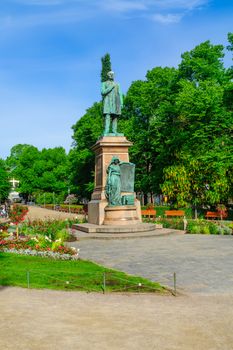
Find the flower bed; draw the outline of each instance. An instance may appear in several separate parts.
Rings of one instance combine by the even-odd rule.
[[[54,242],[48,239],[45,241],[48,241],[44,243],[34,236],[33,238],[19,239],[2,239],[0,242],[0,251],[19,254],[36,256],[47,257],[55,259],[70,260],[78,260],[78,252],[79,250],[73,247],[70,248],[63,245],[60,240]]]
[[[74,255],[66,254],[62,254],[57,252],[49,251],[40,251],[32,249],[18,249],[10,248],[12,249],[6,248],[2,248],[0,251],[8,253],[15,253],[21,255],[40,256],[40,257],[51,258],[57,260],[79,260],[78,253]]]
[[[26,215],[28,211],[28,208],[29,207],[18,204],[14,204],[11,208],[9,214],[10,220],[17,225],[18,224],[24,220]]]

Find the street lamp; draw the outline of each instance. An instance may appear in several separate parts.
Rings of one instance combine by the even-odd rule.
[[[55,211],[55,195],[53,191],[53,208]]]
[[[70,212],[70,188],[68,188],[68,200],[69,210],[69,214]]]

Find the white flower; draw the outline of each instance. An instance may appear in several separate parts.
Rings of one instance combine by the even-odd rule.
[[[48,242],[52,242],[50,238],[49,237],[45,235],[45,240],[50,241]]]

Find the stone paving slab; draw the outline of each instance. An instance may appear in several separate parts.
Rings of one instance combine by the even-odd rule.
[[[173,273],[176,272],[177,278],[177,286],[180,291],[186,293],[233,293],[233,236],[205,235],[176,235],[165,235],[158,237],[144,237],[128,239],[112,239],[106,240],[102,239],[84,240],[73,242],[69,245],[80,247],[80,257],[83,259],[91,260],[108,267],[118,269],[126,272],[130,274],[142,276],[161,283],[173,288]]]

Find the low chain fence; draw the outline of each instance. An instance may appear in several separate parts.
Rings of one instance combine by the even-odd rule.
[[[59,275],[43,273],[37,270],[28,270],[24,272],[25,280],[27,288],[42,288],[38,286],[38,280],[42,283],[46,284],[48,286],[43,288],[59,289],[64,290],[72,290],[89,292],[101,292],[104,294],[110,292],[123,292],[146,293],[157,293],[159,288],[152,284],[158,283],[170,292],[172,295],[177,296],[177,280],[176,273],[168,274],[163,275],[159,282],[157,281],[147,281],[150,283],[136,282],[132,282],[132,280],[126,278],[120,277],[113,272],[106,271],[94,273],[90,273],[89,276],[85,273],[85,285],[83,282],[84,276],[81,274],[71,273],[67,276],[65,272],[60,271]]]

